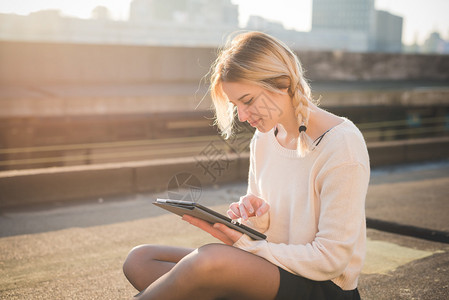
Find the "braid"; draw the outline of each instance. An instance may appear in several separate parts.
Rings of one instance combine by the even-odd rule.
[[[290,95],[292,98],[292,103],[295,110],[295,114],[297,117],[299,126],[299,134],[297,148],[299,154],[302,158],[309,152],[312,144],[311,138],[306,134],[306,130],[308,125],[310,111],[309,110],[309,100],[307,96],[309,92],[304,90],[304,87],[309,87],[305,81],[301,76],[295,85],[290,87]]]

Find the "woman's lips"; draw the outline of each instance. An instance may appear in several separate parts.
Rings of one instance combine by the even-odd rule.
[[[251,122],[250,120],[249,123],[252,127],[256,127],[260,120],[261,119],[256,120]]]

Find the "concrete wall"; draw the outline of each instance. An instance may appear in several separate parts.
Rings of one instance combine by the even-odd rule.
[[[426,80],[449,81],[449,55],[431,55],[409,54],[375,53],[323,52],[307,52],[298,54],[306,70],[306,76],[311,79],[316,80]]]
[[[233,156],[229,155],[229,167],[219,174],[215,172],[211,175],[204,172],[203,168],[198,165],[198,159],[192,158],[167,159],[148,161],[125,163],[67,167],[4,172],[0,173],[0,208],[62,201],[94,199],[122,195],[128,195],[133,193],[158,192],[167,191],[168,182],[177,174],[186,172],[192,174],[198,178],[202,186],[246,180],[249,166],[249,155]]]
[[[0,85],[41,84],[100,84],[105,83],[128,84],[134,84],[154,82],[174,82],[197,81],[206,74],[211,61],[214,55],[213,49],[205,48],[148,47],[138,46],[110,45],[64,44],[50,43],[0,42]]]
[[[212,103],[207,94],[208,85],[205,76],[218,51],[212,48],[162,47],[111,45],[71,44],[16,42],[0,42],[0,118],[83,116],[100,116],[128,114],[182,112],[198,110],[208,111]],[[438,105],[447,104],[449,89],[449,56],[435,55],[411,55],[367,53],[321,52],[300,52],[300,56],[306,71],[306,75],[312,82],[315,98],[323,97],[322,105],[329,107],[347,106],[402,105]],[[385,83],[387,79],[394,83],[394,89],[383,84],[373,86],[373,82]],[[425,88],[414,89],[415,81],[425,82]],[[327,84],[336,80],[337,84]]]
[[[184,158],[122,163],[28,170],[10,171],[0,173],[0,209],[11,207],[42,203],[92,199],[137,193],[160,192],[166,191],[170,179],[177,174],[187,172],[196,176],[203,186],[239,181],[246,181],[248,172],[249,162],[248,154],[229,156],[229,167],[222,173],[208,176],[195,158]],[[368,144],[371,167],[444,159],[448,159],[449,137],[431,139]]]
[[[112,83],[117,84],[165,82],[197,82],[208,72],[210,64],[216,56],[216,49],[210,48],[135,46],[46,43],[16,42],[8,42],[2,41],[0,45],[0,85],[45,84],[97,84]],[[300,52],[299,56],[307,72],[307,77],[314,80],[449,80],[449,55],[413,55],[374,53],[316,52]]]

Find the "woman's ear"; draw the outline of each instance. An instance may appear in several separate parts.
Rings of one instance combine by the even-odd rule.
[[[265,79],[264,82],[273,87],[279,90],[281,90],[285,89],[289,87],[291,82],[290,78],[287,76],[283,75],[275,78]]]
[[[290,87],[286,89],[286,91],[291,98],[293,97],[296,91],[292,91]]]

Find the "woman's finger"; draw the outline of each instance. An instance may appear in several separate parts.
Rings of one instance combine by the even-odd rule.
[[[244,220],[248,220],[248,213],[247,213],[245,205],[242,203],[240,203],[239,206],[239,211],[242,219]]]
[[[245,197],[241,199],[241,202],[246,209],[246,211],[250,214],[248,215],[253,215],[254,213],[254,208],[250,200],[250,197]]]
[[[225,225],[220,223],[215,223],[213,227],[215,228],[224,234],[228,238],[231,243],[227,245],[232,245],[240,239],[243,234],[233,229],[232,229]]]
[[[227,212],[227,214],[230,218],[234,220],[235,219],[237,219],[241,217],[237,216],[233,210],[229,209]]]
[[[211,227],[215,230],[210,234],[213,236],[218,239],[224,243],[228,245],[232,245],[234,244],[233,240],[230,237],[229,238],[227,234],[223,232],[219,229],[214,227]]]
[[[191,215],[183,215],[182,218],[185,222],[186,221],[192,225],[193,225],[200,228],[201,229],[206,231],[209,232],[212,227],[212,224],[198,218],[190,216]]]
[[[205,231],[221,241],[226,244],[231,245],[233,244],[233,241],[224,233],[220,230],[216,228],[211,224],[205,221],[198,218],[193,217],[189,215],[184,215],[183,214],[182,219],[199,228]]]
[[[267,202],[263,201],[262,205],[257,209],[256,214],[257,216],[261,216],[269,211],[270,206],[269,205]]]
[[[230,214],[231,219],[237,219],[241,217],[239,207],[239,203],[234,202],[234,203],[231,204],[228,211],[228,216],[229,214],[229,210],[233,213],[235,217],[232,217]]]

